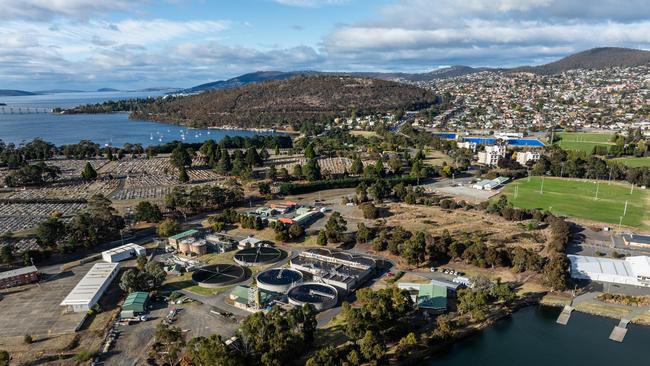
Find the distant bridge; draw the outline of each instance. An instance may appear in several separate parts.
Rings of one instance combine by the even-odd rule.
[[[26,107],[4,106],[0,106],[0,114],[40,114],[51,113],[54,111],[50,108],[44,108]]]

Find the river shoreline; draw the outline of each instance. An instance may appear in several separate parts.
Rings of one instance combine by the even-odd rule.
[[[418,346],[420,349],[412,353],[408,358],[395,361],[394,365],[402,366],[421,365],[435,360],[436,356],[441,354],[448,350],[455,345],[469,338],[487,330],[498,323],[511,317],[517,312],[524,309],[535,306],[560,309],[569,303],[545,300],[546,296],[540,298],[536,297],[530,297],[522,299],[510,306],[492,311],[485,320],[479,323],[471,324],[459,329],[453,331],[453,335],[449,338],[442,340],[437,340],[431,334],[421,337]],[[600,317],[608,319],[621,319],[611,314],[588,311],[576,309],[575,311],[592,316]],[[634,324],[645,327],[650,327],[650,323],[643,321],[635,321]]]

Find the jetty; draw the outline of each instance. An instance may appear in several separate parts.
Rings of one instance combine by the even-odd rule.
[[[50,108],[45,108],[27,107],[5,106],[0,106],[0,114],[44,114],[51,113],[54,111]]]
[[[623,342],[623,340],[628,330],[627,327],[628,323],[629,325],[630,320],[626,319],[621,319],[618,325],[614,327],[608,339],[619,342]]]
[[[556,321],[556,323],[563,325],[567,325],[571,315],[574,309],[574,307],[567,305],[565,305],[562,311],[559,315]]]

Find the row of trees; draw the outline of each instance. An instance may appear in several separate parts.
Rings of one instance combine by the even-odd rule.
[[[629,167],[615,161],[607,161],[596,156],[592,156],[586,157],[584,152],[562,150],[559,146],[551,146],[548,156],[542,155],[538,161],[532,165],[531,173],[535,175],[542,175],[549,174],[553,176],[606,180],[610,178],[616,180],[625,180],[633,184],[641,186],[650,186],[650,167]]]

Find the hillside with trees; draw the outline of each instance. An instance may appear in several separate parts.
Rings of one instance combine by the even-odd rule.
[[[532,72],[537,74],[548,75],[556,74],[575,69],[603,69],[615,67],[633,67],[643,65],[650,63],[650,51],[626,48],[606,47],[600,47],[587,50],[568,56],[554,62],[538,66],[528,66],[511,69],[508,71],[515,72]]]
[[[224,126],[233,126],[251,128],[283,127],[289,125],[299,125],[306,121],[318,121],[331,119],[337,116],[348,115],[354,112],[359,115],[400,110],[416,110],[425,108],[435,103],[436,99],[435,95],[429,91],[417,87],[381,80],[351,77],[327,76],[299,76],[288,80],[271,81],[232,89],[211,91],[193,96],[170,98],[159,100],[133,112],[131,118],[182,124],[193,127]]]

